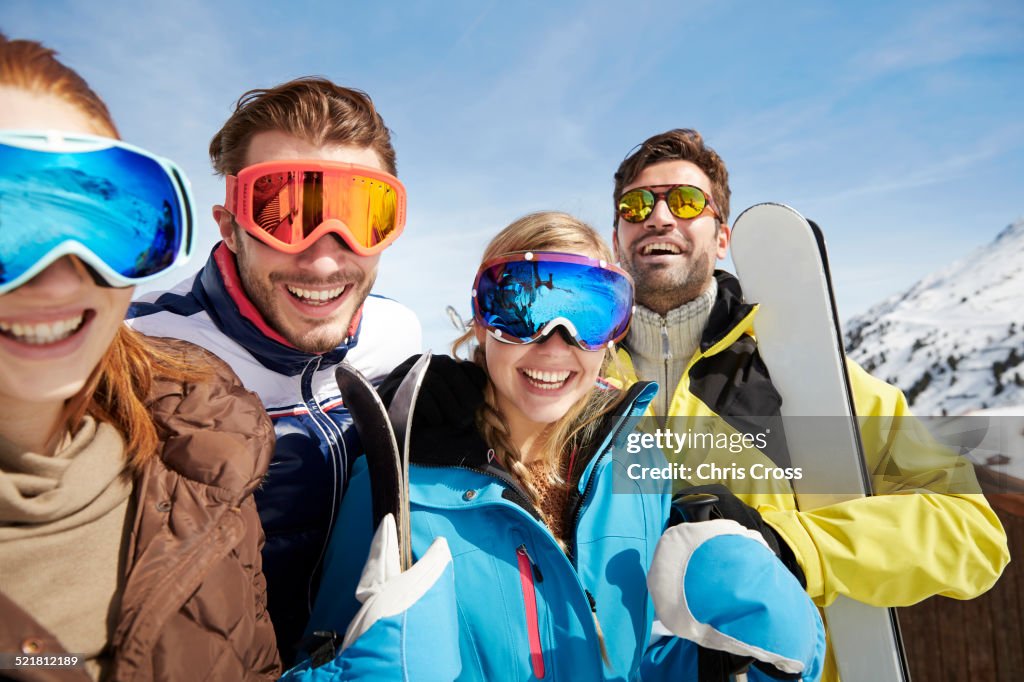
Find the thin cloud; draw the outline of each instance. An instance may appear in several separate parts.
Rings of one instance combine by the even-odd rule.
[[[872,80],[915,69],[948,65],[966,58],[1021,54],[1021,46],[1024,42],[1024,14],[1020,7],[1007,3],[1001,6],[975,2],[940,5],[927,4],[904,26],[892,26],[883,41],[852,57],[845,79],[851,84]]]

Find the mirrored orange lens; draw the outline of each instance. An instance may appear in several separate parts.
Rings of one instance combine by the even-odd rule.
[[[704,194],[699,188],[684,185],[672,188],[668,193],[666,198],[669,209],[675,216],[685,219],[696,217],[702,213],[706,204],[706,198]]]
[[[648,217],[653,209],[655,197],[650,191],[643,189],[637,189],[624,193],[618,202],[618,212],[620,217],[628,222],[633,223],[642,221]]]
[[[302,213],[293,209],[297,198],[295,172],[282,172],[259,176],[252,184],[252,214],[254,222],[263,230],[275,238],[285,243],[291,243],[295,237],[292,217]],[[297,239],[302,239],[300,233]]]
[[[397,216],[397,194],[389,184],[377,179],[360,176],[351,176],[345,179],[348,183],[347,191],[330,192],[325,196],[342,198],[345,205],[340,215],[331,217],[338,217],[347,225],[352,236],[365,247],[371,247],[384,241],[395,231]]]
[[[296,244],[311,234],[326,220],[336,219],[344,223],[353,239],[367,249],[386,240],[397,228],[397,192],[390,184],[377,179],[356,175],[325,173],[321,171],[297,171],[267,174],[257,177],[253,182],[252,216],[255,223],[274,238],[286,244]]]

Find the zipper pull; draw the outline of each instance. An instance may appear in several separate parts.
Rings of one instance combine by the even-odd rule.
[[[597,636],[601,655],[603,663],[610,669],[612,668],[610,657],[608,653],[604,634],[597,615],[596,600],[590,591],[585,588],[584,592],[590,606]]]
[[[669,331],[666,320],[662,320],[662,324],[661,331],[663,347],[663,359],[666,361],[672,360],[673,356]]]
[[[543,576],[539,567],[527,550],[525,543],[516,548],[516,553],[526,558],[529,563],[536,582],[539,583],[543,582]]]

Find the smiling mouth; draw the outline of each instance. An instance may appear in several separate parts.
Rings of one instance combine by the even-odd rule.
[[[310,290],[290,285],[286,285],[286,290],[296,299],[307,305],[316,306],[320,306],[327,305],[333,302],[344,294],[348,287],[348,285],[326,290]]]
[[[645,256],[650,255],[666,255],[668,254],[677,255],[682,253],[681,249],[677,246],[671,243],[665,242],[655,242],[647,244],[640,249],[640,253]]]
[[[552,371],[544,371],[532,369],[520,369],[521,373],[525,376],[531,385],[544,390],[557,390],[561,388],[566,384],[573,374],[570,370]]]
[[[0,334],[6,337],[27,345],[40,346],[54,344],[65,340],[80,331],[88,313],[84,311],[79,314],[65,319],[42,323],[20,323],[0,320]]]

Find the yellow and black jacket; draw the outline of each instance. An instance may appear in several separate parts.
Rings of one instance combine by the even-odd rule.
[[[913,419],[904,395],[896,388],[871,376],[854,362],[846,360],[866,458],[876,495],[800,512],[788,483],[739,480],[703,480],[699,483],[723,483],[760,513],[792,549],[806,577],[808,593],[819,606],[826,606],[841,594],[874,606],[906,606],[935,595],[964,599],[976,597],[993,586],[1009,559],[1005,530],[981,493],[969,462],[961,457],[952,467],[946,452],[921,428],[893,427],[893,419]],[[778,418],[781,399],[757,350],[752,328],[758,305],[744,302],[738,280],[730,274],[718,271],[718,294],[699,347],[671,396],[668,423],[674,430],[703,429],[712,421],[721,432],[750,432],[758,428],[751,418]],[[789,466],[784,437],[778,432],[762,451],[751,447],[740,455],[719,449],[685,455],[690,463],[716,460],[724,467],[739,457],[780,467]],[[621,349],[619,367],[626,385],[637,380],[629,354]],[[837,679],[827,671],[824,679]]]

